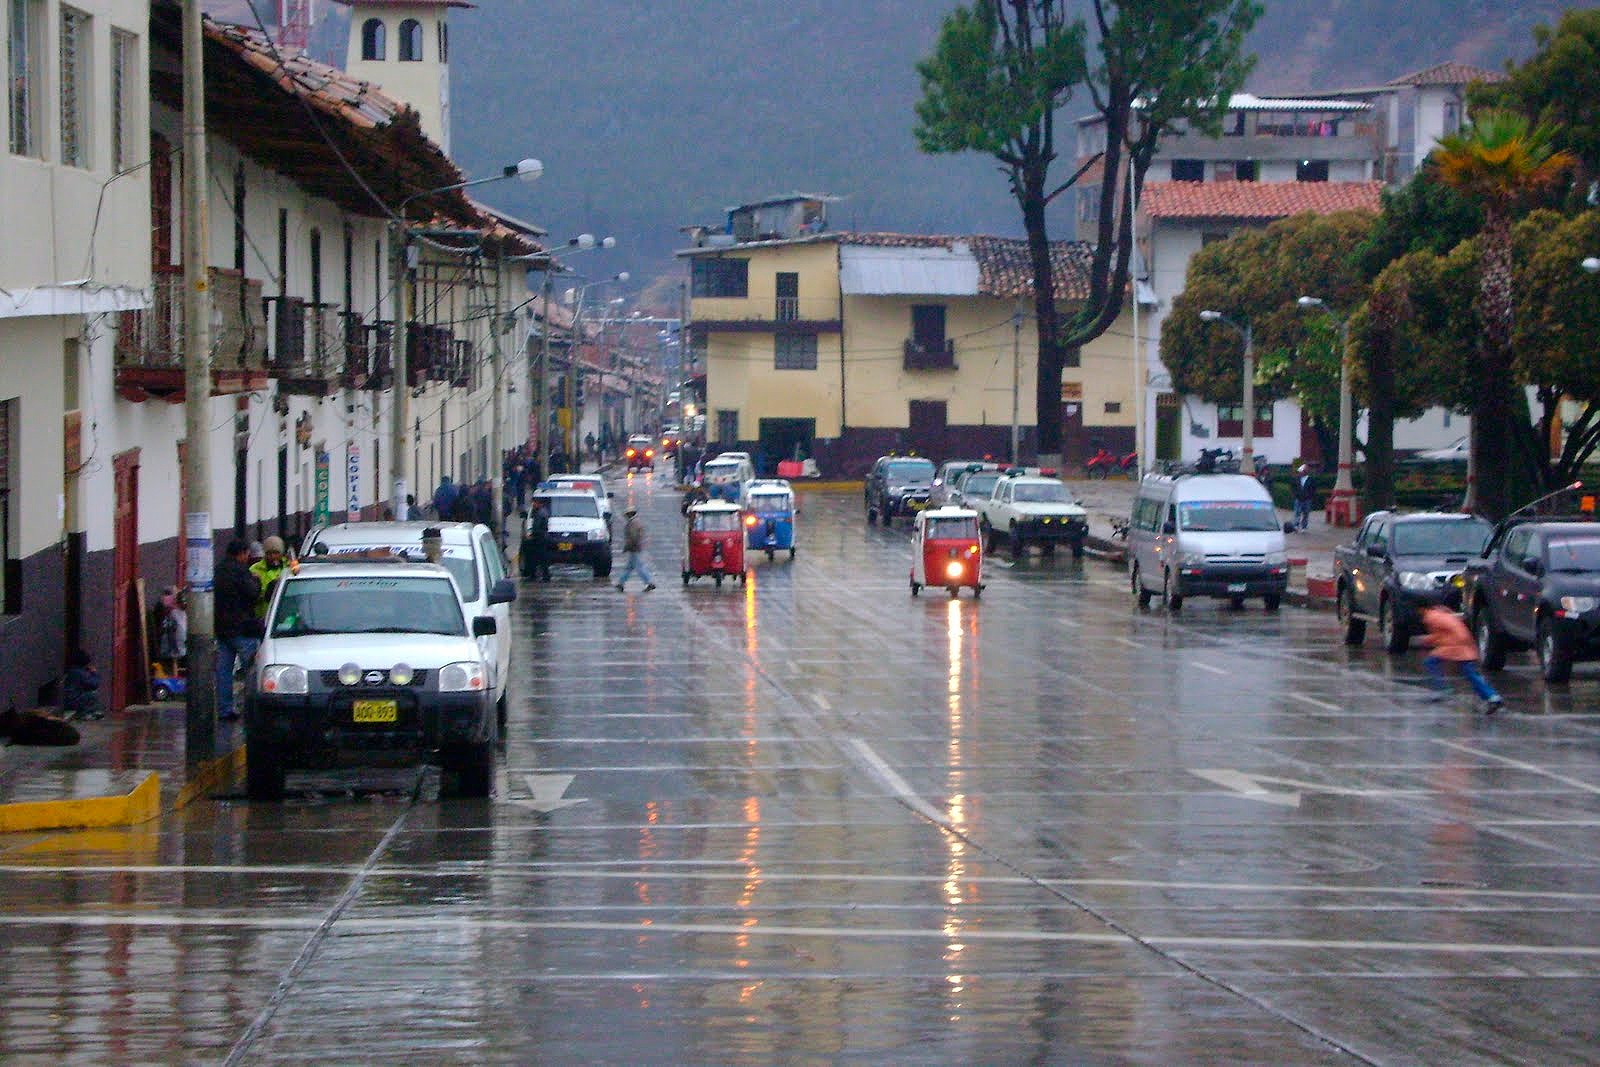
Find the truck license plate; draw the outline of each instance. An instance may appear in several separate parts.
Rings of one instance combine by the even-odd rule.
[[[372,700],[357,700],[353,702],[353,722],[358,723],[393,723],[397,721],[397,702],[393,700]]]
[[[565,552],[570,552],[574,545],[570,542],[559,542],[557,545],[558,551]]]
[[[1246,592],[1247,587],[1246,583],[1232,583],[1228,585],[1227,590],[1230,593],[1242,593]]]

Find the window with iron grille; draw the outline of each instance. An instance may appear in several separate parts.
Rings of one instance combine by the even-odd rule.
[[[43,65],[41,51],[44,33],[44,0],[9,0],[8,55],[10,130],[10,151],[17,155],[42,157],[42,118],[40,108],[43,91]]]
[[[691,295],[695,297],[714,298],[744,298],[748,296],[748,260],[731,258],[698,258],[692,261],[691,272]]]
[[[716,413],[717,439],[718,443],[725,444],[736,443],[738,439],[739,421],[739,415],[737,410],[720,410]]]
[[[818,339],[816,334],[777,334],[774,339],[775,347],[775,370],[816,370],[818,365]]]
[[[114,171],[121,172],[135,162],[133,147],[137,133],[137,111],[132,107],[138,90],[138,40],[135,34],[113,29],[111,36],[112,64],[111,77],[112,166]]]
[[[60,139],[62,164],[84,168],[90,165],[90,139],[89,122],[91,42],[90,32],[91,16],[63,5],[59,13],[59,35]]]

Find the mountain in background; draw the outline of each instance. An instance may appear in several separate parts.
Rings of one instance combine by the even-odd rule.
[[[574,259],[572,267],[602,275],[626,268],[639,280],[665,272],[679,273],[670,253],[684,243],[677,226],[721,221],[727,206],[793,191],[835,194],[833,228],[1021,235],[1020,219],[993,162],[979,155],[929,156],[919,153],[911,132],[919,86],[914,64],[930,53],[951,0],[741,0],[641,4],[636,0],[589,0],[583,3],[503,0],[451,12],[453,148],[466,173],[478,176],[529,154],[544,160],[545,176],[532,186],[486,186],[482,199],[547,228],[556,243],[583,231],[617,236],[619,248]],[[1494,68],[1531,53],[1533,26],[1555,20],[1567,3],[1535,0],[1266,0],[1266,11],[1250,41],[1259,58],[1251,90],[1277,92],[1376,84],[1448,59]],[[333,7],[314,34],[313,51],[342,64],[347,8]],[[1069,232],[1068,206],[1062,205],[1054,230]],[[218,17],[250,18],[218,4]],[[1074,103],[1066,115],[1088,112]]]

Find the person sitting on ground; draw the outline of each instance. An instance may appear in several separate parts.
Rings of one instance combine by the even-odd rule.
[[[62,684],[62,708],[64,716],[68,719],[98,720],[103,718],[98,696],[100,680],[89,653],[80,647],[68,655],[67,665]]]

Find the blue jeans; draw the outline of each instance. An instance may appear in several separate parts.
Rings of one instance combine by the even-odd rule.
[[[1307,529],[1309,519],[1312,509],[1312,501],[1303,499],[1297,498],[1293,502],[1294,524],[1298,529],[1303,531]]]
[[[654,585],[653,577],[644,561],[642,552],[627,552],[625,566],[616,583],[619,587],[624,586],[627,580],[637,572],[642,580],[648,585]]]
[[[216,665],[216,700],[218,716],[222,718],[230,717],[235,714],[234,687],[234,676],[237,665],[249,664],[261,642],[256,637],[218,637],[217,642]]]
[[[1499,695],[1482,675],[1474,661],[1458,661],[1459,673],[1465,677],[1480,699],[1487,701],[1499,699]],[[1430,684],[1436,692],[1447,692],[1449,688],[1445,678],[1444,661],[1440,657],[1429,655],[1423,660],[1423,664],[1430,677]]]

